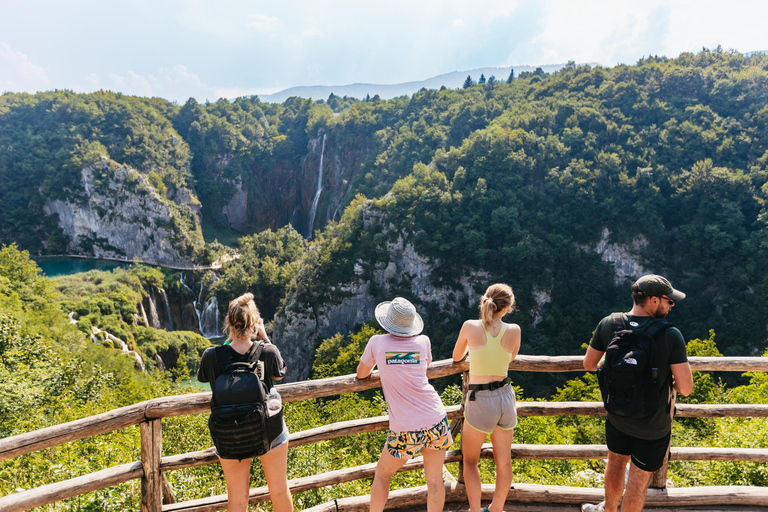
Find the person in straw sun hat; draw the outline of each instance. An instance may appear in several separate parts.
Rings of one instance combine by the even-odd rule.
[[[432,360],[430,339],[421,333],[425,324],[412,303],[400,296],[390,301],[381,302],[375,309],[375,318],[387,334],[371,336],[357,368],[357,377],[361,380],[370,376],[374,366],[378,367],[389,416],[389,432],[377,466],[371,491],[370,508],[372,512],[383,511],[388,497],[391,476],[411,458],[423,454],[425,479],[428,487],[428,512],[437,512],[443,509],[445,494],[442,472],[446,451],[452,443],[445,409],[439,396],[427,378],[426,371]]]

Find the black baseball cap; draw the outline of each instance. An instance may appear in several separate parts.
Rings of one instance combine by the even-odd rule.
[[[666,296],[676,301],[682,301],[686,296],[686,294],[673,288],[670,282],[662,276],[653,274],[649,274],[641,277],[632,285],[632,291],[643,296]]]

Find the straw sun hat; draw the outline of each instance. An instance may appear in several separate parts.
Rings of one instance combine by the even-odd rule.
[[[421,333],[423,329],[423,320],[416,311],[412,303],[401,297],[397,297],[393,300],[380,303],[375,310],[375,316],[379,324],[387,331],[397,336],[408,337],[416,335]]]

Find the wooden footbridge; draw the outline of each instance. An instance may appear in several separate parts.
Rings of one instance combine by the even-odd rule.
[[[196,393],[154,399],[82,419],[0,440],[0,461],[84,438],[139,425],[141,441],[141,460],[104,469],[97,472],[0,497],[0,512],[12,512],[30,509],[141,478],[141,508],[143,512],[207,512],[226,509],[226,494],[177,503],[173,491],[165,476],[165,472],[219,462],[213,449],[161,457],[163,418],[209,412],[210,393]],[[648,510],[768,511],[768,487],[738,486],[718,486],[683,488],[666,488],[666,463],[654,476],[646,506]],[[603,489],[529,484],[512,484],[505,511],[577,511],[581,503],[602,501]],[[381,386],[375,372],[371,378],[360,381],[352,375],[277,385],[285,403],[366,390]],[[387,416],[381,416],[324,425],[290,434],[290,446],[295,447],[343,436],[387,429]],[[602,459],[608,457],[605,445],[512,445],[512,459]],[[672,446],[670,456],[672,460],[702,461],[706,460],[768,462],[768,449],[743,449],[720,447],[697,448]],[[292,494],[374,476],[375,467],[374,463],[289,480]],[[676,417],[768,417],[768,405],[676,404]],[[559,415],[604,415],[601,402],[518,402],[519,417]],[[548,372],[583,371],[581,356],[550,357],[520,355],[509,365],[512,371]],[[699,371],[768,371],[768,358],[691,357],[691,367]],[[425,510],[426,486],[391,491],[388,510]],[[362,511],[368,509],[368,496],[340,496],[333,501],[307,509],[315,512]],[[466,495],[462,484],[448,477],[446,481],[446,510],[467,510]],[[468,364],[444,360],[432,364],[427,372],[431,379],[462,373],[466,376]],[[447,408],[453,431],[459,433],[462,423],[461,406]],[[270,500],[266,487],[250,489],[250,503],[260,503]],[[401,471],[422,470],[422,460],[418,458],[408,462]],[[460,450],[448,451],[446,462],[461,462]],[[484,484],[482,495],[490,501],[494,486]],[[486,445],[481,456],[492,459],[491,445]]]

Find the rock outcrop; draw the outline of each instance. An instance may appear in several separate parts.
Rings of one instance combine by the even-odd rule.
[[[190,265],[191,248],[202,241],[198,220],[191,206],[196,202],[188,191],[178,194],[187,204],[176,204],[160,196],[146,177],[138,172],[103,157],[81,171],[81,183],[85,195],[77,198],[71,193],[65,200],[50,198],[44,206],[45,214],[58,214],[60,227],[70,240],[68,250],[75,253],[82,253],[99,257],[124,258],[138,258],[149,262],[173,266]],[[185,233],[177,227],[182,224],[195,227]]]
[[[640,255],[647,246],[648,242],[642,235],[638,235],[630,244],[626,245],[618,244],[609,242],[611,234],[609,228],[604,228],[601,234],[601,239],[595,247],[580,246],[581,249],[585,251],[599,254],[604,262],[612,263],[614,267],[614,281],[617,286],[622,285],[629,281],[633,281],[643,275],[650,273],[647,269],[645,269],[640,261]]]
[[[291,381],[304,380],[309,376],[317,341],[341,333],[348,333],[374,316],[375,307],[380,301],[391,299],[394,290],[407,288],[418,308],[430,305],[440,306],[447,316],[454,315],[463,304],[467,306],[479,296],[474,284],[486,282],[489,276],[483,272],[470,273],[459,281],[459,289],[433,285],[430,278],[432,272],[438,263],[418,253],[412,244],[405,241],[401,235],[396,242],[387,244],[388,261],[373,264],[359,260],[355,263],[355,270],[349,281],[331,288],[331,293],[335,300],[318,301],[310,305],[294,296],[287,298],[285,312],[276,316],[273,326],[275,339],[288,366],[287,380]],[[366,274],[373,278],[365,279]]]

